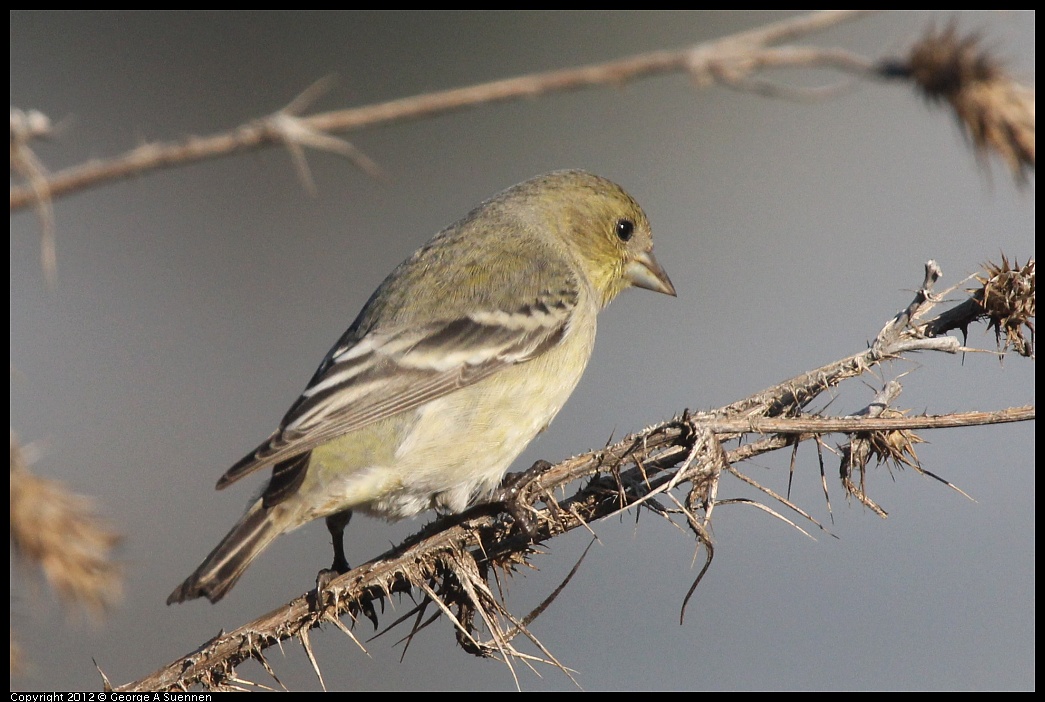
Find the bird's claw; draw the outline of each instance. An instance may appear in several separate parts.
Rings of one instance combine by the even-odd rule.
[[[500,489],[495,493],[493,501],[501,504],[523,534],[530,538],[536,534],[537,526],[532,515],[532,510],[529,503],[529,488],[537,478],[551,468],[552,464],[544,460],[538,460],[528,470],[517,473],[508,474],[505,478]]]

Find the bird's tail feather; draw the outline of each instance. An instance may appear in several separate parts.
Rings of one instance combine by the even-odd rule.
[[[192,574],[167,597],[167,605],[205,596],[213,603],[218,601],[231,589],[255,558],[278,536],[286,530],[282,518],[285,509],[266,509],[259,499]]]

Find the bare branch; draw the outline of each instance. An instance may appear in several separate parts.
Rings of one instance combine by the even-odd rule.
[[[718,433],[806,434],[847,433],[862,431],[892,431],[966,427],[1027,421],[1035,419],[1035,406],[1028,405],[995,411],[980,411],[960,412],[943,415],[927,415],[911,417],[866,417],[860,416],[827,418],[823,417],[729,419],[711,419],[704,425]]]
[[[102,182],[118,180],[153,170],[236,154],[266,146],[287,145],[295,155],[301,173],[300,148],[308,146],[344,155],[370,175],[380,175],[376,164],[348,143],[331,135],[389,123],[413,120],[484,105],[597,86],[616,86],[654,75],[682,72],[690,74],[698,87],[719,82],[733,83],[761,68],[804,67],[816,66],[871,76],[875,63],[840,50],[796,49],[789,50],[769,49],[769,44],[815,33],[874,11],[818,11],[684,49],[644,53],[605,63],[557,70],[409,97],[367,106],[301,117],[297,115],[316,91],[311,88],[275,114],[210,137],[192,137],[176,142],[147,144],[110,159],[92,161],[48,175],[41,168],[23,173],[31,185],[10,188],[10,209],[13,213],[46,199],[64,196]]]

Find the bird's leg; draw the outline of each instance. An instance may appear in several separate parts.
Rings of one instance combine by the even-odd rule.
[[[326,517],[325,522],[332,539],[334,558],[330,568],[321,570],[317,576],[317,589],[321,591],[326,589],[330,582],[338,576],[349,571],[350,567],[345,555],[344,546],[344,531],[352,516],[351,510],[345,510]]]
[[[492,501],[503,504],[505,510],[512,518],[523,533],[528,537],[533,537],[536,532],[536,525],[530,513],[528,489],[531,483],[553,466],[548,461],[538,460],[526,471],[508,474],[505,478],[500,489],[494,494]]]
[[[345,555],[343,538],[345,529],[351,518],[352,514],[351,510],[345,510],[329,516],[324,519],[332,539],[332,544],[334,552],[334,558],[330,568],[321,570],[317,575],[316,604],[327,601],[326,592],[330,583],[340,575],[350,571],[350,566]],[[376,630],[378,626],[378,619],[372,600],[364,599],[359,605],[359,609],[354,611],[362,612],[373,624]],[[332,598],[334,593],[329,593]]]
[[[352,510],[345,510],[326,517],[326,523],[329,533],[331,534],[334,553],[334,559],[330,568],[340,573],[344,573],[351,569],[345,555],[344,546],[344,531],[350,521],[352,514]]]

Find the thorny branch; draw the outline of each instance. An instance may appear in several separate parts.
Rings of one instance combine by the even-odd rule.
[[[932,350],[953,353],[966,350],[954,337],[938,336],[942,321],[963,328],[976,319],[991,318],[982,301],[985,288],[1000,286],[1002,278],[1008,287],[991,294],[1010,296],[1012,288],[1024,292],[1015,307],[1034,311],[1024,296],[1033,289],[1034,261],[1021,268],[1030,279],[997,274],[1003,267],[993,266],[969,299],[981,299],[976,310],[964,302],[938,315],[927,317],[943,297],[932,290],[941,273],[935,261],[926,262],[924,280],[910,305],[888,321],[869,348],[718,410],[696,413],[685,412],[671,420],[648,428],[602,449],[552,464],[540,463],[522,475],[510,476],[496,502],[433,523],[394,549],[332,581],[325,590],[308,593],[233,632],[223,634],[148,677],[118,688],[123,691],[187,688],[198,683],[210,689],[234,689],[241,681],[233,678],[236,666],[252,658],[264,661],[263,649],[295,637],[309,650],[307,631],[329,621],[359,643],[340,618],[346,614],[353,625],[361,614],[378,625],[377,606],[392,595],[417,595],[416,604],[392,625],[414,619],[407,640],[441,614],[454,623],[461,646],[475,655],[498,658],[512,667],[512,660],[547,663],[569,673],[527,628],[536,614],[514,617],[489,585],[490,579],[528,565],[539,543],[625,510],[643,507],[668,520],[679,516],[705,550],[705,562],[683,603],[683,609],[712,561],[714,546],[708,529],[715,504],[748,503],[807,533],[771,504],[823,530],[822,526],[800,507],[741,472],[738,465],[746,459],[831,433],[847,433],[851,441],[841,449],[840,479],[847,493],[885,518],[886,514],[867,494],[865,476],[870,459],[915,469],[942,481],[921,467],[912,447],[921,440],[912,430],[1031,420],[1035,417],[1034,407],[943,416],[908,417],[891,407],[902,387],[891,380],[863,411],[848,417],[823,417],[802,411],[812,400],[846,380],[913,351]],[[719,497],[723,476],[731,476],[763,492],[767,503]],[[543,658],[521,653],[511,642],[520,633],[540,648]],[[753,434],[751,442],[727,450],[723,443]],[[956,310],[965,308],[965,321],[955,324]],[[505,512],[517,515],[528,512],[529,520],[503,516]],[[569,495],[566,486],[585,481]]]

